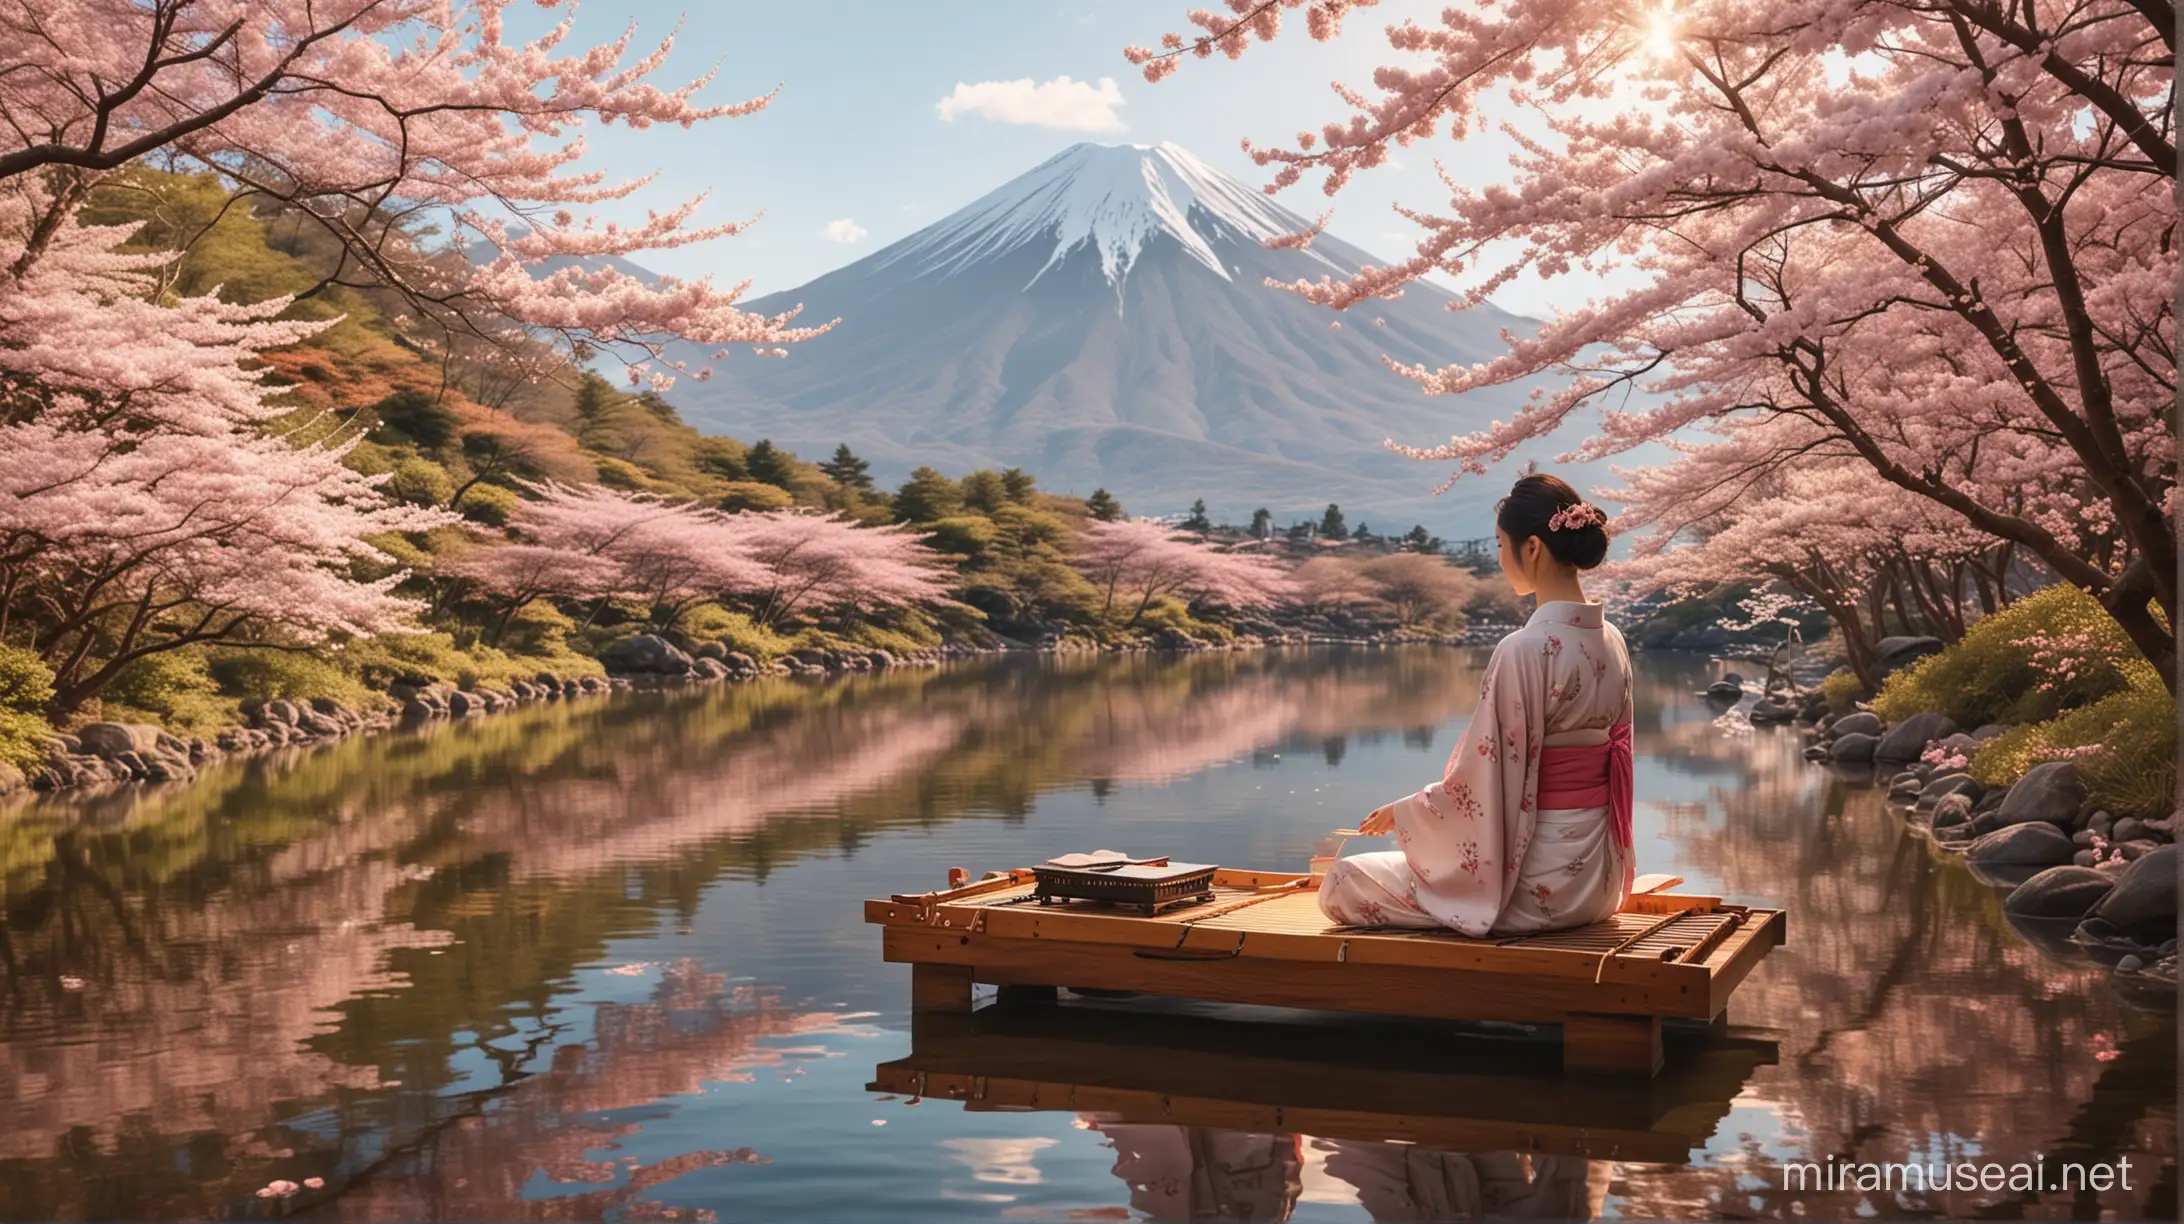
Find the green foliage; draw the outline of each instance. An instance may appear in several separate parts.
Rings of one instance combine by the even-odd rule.
[[[1124,515],[1124,509],[1120,501],[1103,488],[1097,488],[1086,500],[1087,510],[1092,518],[1101,521],[1119,521]]]
[[[1974,623],[1956,645],[1890,674],[1871,706],[1890,723],[1920,711],[1939,710],[1966,728],[1992,723],[2039,723],[2125,690],[2134,672],[2149,666],[2114,619],[2089,595],[2075,586],[2057,583]],[[2036,658],[2041,641],[2053,643],[2060,656]],[[2066,668],[2056,658],[2068,657]]]
[[[978,515],[959,515],[942,519],[930,524],[926,538],[928,544],[937,551],[973,562],[983,560],[1001,533],[992,519]]]
[[[1011,467],[1000,474],[1008,501],[1024,505],[1034,504],[1037,496],[1034,477],[1020,469]]]
[[[1254,510],[1249,529],[1249,533],[1252,537],[1260,539],[1269,539],[1272,535],[1271,511],[1264,507]]]
[[[2017,726],[1984,745],[1970,763],[1969,772],[1986,786],[2007,785],[2044,760],[2074,759],[2090,804],[2120,814],[2161,815],[2174,808],[2177,780],[2177,705],[2151,667],[2124,690],[2044,722]]]
[[[393,477],[384,487],[389,494],[399,500],[423,506],[443,506],[453,497],[455,485],[444,466],[420,457],[407,457],[395,463]]]
[[[604,455],[593,455],[598,471],[599,483],[606,486],[636,492],[653,491],[653,481],[641,468],[624,460]]]
[[[788,490],[793,487],[795,475],[789,456],[777,448],[767,439],[761,439],[750,446],[744,458],[744,466],[751,480]]]
[[[327,697],[351,706],[363,705],[371,699],[372,691],[355,675],[336,662],[347,663],[346,651],[329,651],[326,657],[284,650],[221,648],[209,654],[209,673],[223,695],[238,699],[272,699],[307,700],[314,697]]]
[[[1819,687],[1827,702],[1828,711],[1838,716],[1846,715],[1855,711],[1857,701],[1863,694],[1863,687],[1849,668],[1843,667],[1835,670],[1823,679]]]
[[[875,485],[869,474],[869,463],[855,455],[845,443],[838,446],[831,459],[821,462],[818,466],[821,472],[842,487],[862,493],[873,492]]]
[[[728,511],[768,511],[788,508],[796,504],[792,493],[776,485],[754,481],[734,481],[723,486],[715,503],[720,509]]]
[[[723,481],[740,482],[750,480],[750,475],[744,461],[747,449],[740,441],[724,437],[701,437],[693,446],[692,457],[694,465],[702,472]]]
[[[1189,515],[1181,525],[1184,530],[1203,533],[1212,530],[1212,524],[1208,515],[1206,504],[1202,498],[1194,501]]]
[[[682,628],[686,636],[696,643],[718,642],[729,652],[740,652],[762,663],[767,662],[797,648],[795,641],[751,620],[747,615],[707,603],[689,613]]]
[[[53,731],[41,713],[53,698],[52,673],[34,652],[0,645],[0,763],[26,769],[39,763],[45,755],[41,740]]]
[[[1009,501],[1008,490],[999,473],[989,470],[980,470],[965,476],[960,483],[963,507],[981,514],[991,514]]]
[[[1337,505],[1330,502],[1319,525],[1319,534],[1324,538],[1334,540],[1348,539],[1348,533],[1343,515]]]
[[[373,441],[384,443],[407,441],[427,450],[438,451],[456,438],[459,424],[456,414],[436,397],[420,391],[405,389],[388,396],[371,409],[377,424],[369,436]]]
[[[512,490],[505,487],[481,482],[473,485],[462,494],[461,513],[466,519],[493,527],[505,527],[522,503],[522,497]]]
[[[210,736],[238,720],[235,700],[222,692],[209,667],[208,651],[192,647],[146,655],[128,664],[101,692],[101,717],[112,721],[157,723],[179,736]]]
[[[963,508],[961,491],[957,484],[929,466],[922,466],[914,470],[909,480],[901,487],[894,500],[896,516],[901,520],[916,523],[931,523],[955,514]]]

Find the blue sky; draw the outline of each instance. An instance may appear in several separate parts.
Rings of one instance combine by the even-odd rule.
[[[1126,43],[1153,44],[1165,30],[1184,28],[1185,0],[803,0],[790,4],[722,0],[688,6],[644,0],[594,1],[580,10],[575,40],[585,46],[614,38],[634,17],[642,49],[682,23],[675,55],[654,81],[668,87],[720,65],[707,99],[734,101],[783,85],[776,102],[756,115],[679,129],[592,128],[588,163],[618,175],[660,174],[657,183],[608,217],[630,216],[710,191],[701,220],[741,218],[764,209],[762,223],[739,236],[638,261],[678,275],[713,274],[718,281],[754,280],[753,295],[788,289],[890,243],[945,215],[1077,141],[1152,143],[1174,141],[1256,188],[1269,177],[1238,148],[1242,137],[1273,143],[1347,113],[1327,87],[1331,78],[1369,87],[1371,68],[1389,55],[1381,30],[1411,6],[1400,2],[1352,18],[1339,43],[1313,44],[1300,26],[1237,61],[1194,61],[1160,85],[1148,85],[1120,55]],[[1439,156],[1462,181],[1487,182],[1503,177],[1507,146],[1496,139],[1459,146],[1445,139],[1399,151],[1397,163],[1358,177],[1341,196],[1330,231],[1384,257],[1407,254],[1412,225],[1388,210],[1396,200],[1430,209],[1446,201],[1431,164]],[[1524,314],[1545,314],[1554,292],[1532,281],[1497,294],[1499,304]],[[1314,216],[1329,203],[1311,175],[1276,198],[1298,213]],[[1119,124],[1121,130],[1068,130],[1067,125]],[[535,9],[509,14],[541,27]],[[950,120],[940,113],[948,98],[960,99]],[[1046,89],[1025,99],[1020,80]]]

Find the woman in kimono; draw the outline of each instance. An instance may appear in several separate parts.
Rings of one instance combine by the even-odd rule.
[[[1620,909],[1632,881],[1631,670],[1622,636],[1583,593],[1579,572],[1599,565],[1606,553],[1605,515],[1557,477],[1529,474],[1496,509],[1501,568],[1517,594],[1539,597],[1528,623],[1498,644],[1487,667],[1478,705],[1439,782],[1375,811],[1358,825],[1366,835],[1394,834],[1400,850],[1351,856],[1332,865],[1317,892],[1323,913],[1338,923],[1364,926],[1447,927],[1474,938],[1573,927],[1602,920]]]

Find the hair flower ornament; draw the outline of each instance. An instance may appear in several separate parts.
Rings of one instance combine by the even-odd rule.
[[[1604,526],[1608,517],[1596,506],[1582,501],[1565,507],[1554,514],[1547,525],[1551,531],[1575,530],[1590,526]]]

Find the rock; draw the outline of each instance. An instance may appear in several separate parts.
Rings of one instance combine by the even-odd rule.
[[[2140,836],[2143,826],[2141,821],[2134,817],[2127,816],[2113,821],[2112,826],[2111,840],[2122,842],[2134,840]]]
[[[1741,700],[1743,691],[1740,685],[1725,678],[1711,683],[1704,692],[1704,696],[1710,700],[1729,702]]]
[[[2127,862],[2135,861],[2159,848],[2161,844],[2148,839],[2114,842],[2114,851]]]
[[[1876,686],[1892,672],[1917,660],[1941,652],[1946,646],[1937,638],[1926,636],[1892,636],[1883,638],[1875,644],[1874,677]]]
[[[98,722],[81,727],[75,734],[82,752],[110,759],[116,758],[125,753],[149,752],[158,746],[161,729],[153,724],[135,723]]]
[[[1878,715],[1868,711],[1858,711],[1833,721],[1829,729],[1836,738],[1846,734],[1859,733],[1877,736],[1882,732],[1884,725]]]
[[[1983,743],[1998,737],[2003,734],[2009,729],[2006,725],[1989,723],[1982,725],[1970,733],[1974,740]]]
[[[406,722],[418,722],[427,721],[437,716],[439,712],[436,708],[416,698],[412,698],[403,704],[399,717]]]
[[[2114,887],[2092,914],[2124,932],[2159,931],[2155,939],[2172,938],[2176,935],[2177,902],[2176,889],[2176,846],[2166,845],[2129,863],[2118,876]]]
[[[1882,736],[1875,752],[1876,760],[1912,761],[1919,759],[1929,742],[1955,734],[1959,728],[1947,715],[1936,712],[1926,712],[1912,715],[1893,726]]]
[[[731,671],[740,675],[747,675],[759,671],[759,664],[747,654],[731,651],[726,654],[723,661]]]
[[[1943,750],[1944,754],[1960,756],[1968,762],[1981,746],[1980,742],[1972,736],[1961,731],[1940,739],[1936,746]]]
[[[2094,850],[2090,848],[2083,848],[2076,851],[2072,857],[2072,864],[2090,869],[2095,868],[2101,860],[2100,855]]]
[[[1792,707],[1774,700],[1768,699],[1756,703],[1748,712],[1747,716],[1754,725],[1767,725],[1788,723],[1794,719],[1796,712]]]
[[[2073,844],[2083,849],[2090,849],[2097,834],[2090,827],[2078,830],[2071,835]]]
[[[619,640],[600,653],[599,660],[611,676],[620,677],[635,675],[660,676],[683,676],[689,674],[693,662],[692,657],[657,635],[642,634]]]
[[[719,659],[709,656],[700,656],[695,659],[693,665],[695,674],[704,678],[713,680],[724,679],[728,674],[727,668]]]
[[[2085,795],[2072,762],[2058,761],[2037,765],[2010,787],[1998,810],[2000,822],[2006,825],[2041,821],[2067,828],[2074,828]]]
[[[2120,973],[2135,973],[2141,970],[2145,963],[2140,956],[2133,954],[2126,954],[2118,960],[2115,966],[2115,970]]]
[[[725,662],[728,651],[724,643],[716,641],[703,643],[694,648],[690,653],[695,659],[711,659],[716,661]]]
[[[1994,866],[2013,866],[2026,865],[2049,866],[2071,863],[2076,852],[2068,837],[2053,825],[2043,822],[2030,822],[2022,824],[2009,825],[1978,837],[1966,850],[1967,861]]]
[[[2006,798],[2008,787],[1998,787],[1985,790],[1974,803],[1973,810],[1975,814],[1997,811]]]
[[[293,727],[299,723],[301,712],[295,704],[285,699],[276,698],[265,702],[259,710],[265,721]]]
[[[1982,793],[1979,784],[1967,775],[1960,773],[1953,773],[1937,777],[1927,782],[1917,796],[1917,807],[1930,810],[1943,797],[1956,794],[1964,794],[1967,798],[1967,805]]]
[[[2081,920],[2110,892],[2115,882],[2109,875],[2085,866],[2053,866],[2033,876],[2011,892],[2003,903],[2005,913],[2023,917]]]
[[[873,650],[866,655],[875,669],[882,669],[895,666],[897,661],[891,653],[885,650]]]
[[[2084,826],[2105,838],[2110,836],[2113,831],[2114,816],[2103,810],[2096,810],[2086,821]]]
[[[1837,737],[1832,747],[1831,758],[1836,761],[1846,763],[1865,763],[1873,760],[1875,749],[1879,741],[1874,735],[1854,732]]]
[[[1969,798],[1960,793],[1953,793],[1938,800],[1932,810],[1930,825],[1936,831],[1965,824],[1972,817],[1972,806]]]
[[[337,738],[346,735],[348,728],[338,721],[327,716],[313,711],[304,714],[299,724],[302,729],[326,738]]]
[[[1802,753],[1803,759],[1810,761],[1824,761],[1830,758],[1830,750],[1826,745],[1817,743],[1806,746]]]
[[[1892,800],[1908,801],[1917,798],[1926,783],[1914,773],[1904,772],[1896,775],[1889,781],[1888,794]]]

